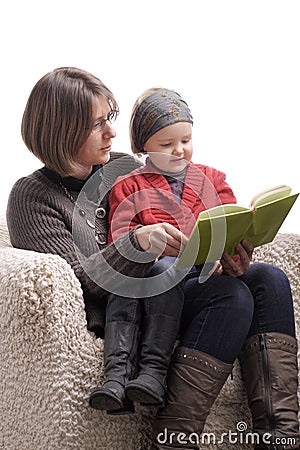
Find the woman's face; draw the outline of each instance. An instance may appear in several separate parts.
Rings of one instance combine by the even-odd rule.
[[[93,165],[104,164],[109,161],[112,142],[112,139],[117,135],[109,120],[109,115],[111,111],[111,108],[107,100],[103,97],[98,96],[95,100],[93,110],[93,126],[90,135],[78,152],[76,160],[82,167],[82,171],[80,173],[74,174],[75,177],[84,179],[91,173]]]

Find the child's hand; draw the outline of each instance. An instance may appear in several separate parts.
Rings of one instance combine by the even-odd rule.
[[[186,236],[180,231],[172,225],[167,223],[157,223],[159,224],[148,225],[137,228],[135,232],[136,239],[137,239],[141,247],[147,252],[156,254],[162,256],[178,256],[178,255],[182,248],[186,244],[188,240]]]

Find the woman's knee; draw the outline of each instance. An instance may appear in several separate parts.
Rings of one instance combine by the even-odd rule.
[[[254,303],[252,294],[248,286],[241,280],[237,278],[232,277],[224,276],[222,282],[222,295],[221,293],[222,302],[226,302],[223,304],[232,311],[230,312],[240,320],[242,318],[250,323],[252,319],[254,310]]]
[[[194,316],[204,308],[206,307],[215,309],[216,308],[224,313],[228,311],[228,315],[236,317],[240,316],[247,317],[251,320],[253,315],[254,305],[252,293],[246,284],[238,278],[225,275],[213,276],[203,284],[198,283],[196,279],[191,279],[187,281],[184,289],[185,291],[185,300],[187,316],[194,315]]]
[[[254,307],[253,298],[249,289],[242,281],[237,278],[221,275],[212,278],[206,287],[201,288],[202,294],[202,298],[197,301],[205,306],[196,314],[196,309],[197,299],[185,306],[185,310],[183,316],[181,333],[182,337],[182,345],[198,349],[213,356],[218,359],[231,364],[238,354],[247,335],[253,319]]]
[[[254,319],[250,331],[250,335],[268,331],[278,332],[295,336],[295,327],[293,301],[290,284],[287,276],[280,268],[264,263],[254,263],[242,278],[249,287],[253,294],[255,310],[254,315]]]
[[[252,292],[256,291],[258,289],[263,289],[268,292],[268,296],[277,295],[275,296],[281,295],[284,297],[291,296],[291,292],[289,280],[287,276],[284,271],[277,267],[266,263],[252,263],[248,271],[240,278],[245,282]]]

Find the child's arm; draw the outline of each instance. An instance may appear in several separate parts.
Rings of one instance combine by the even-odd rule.
[[[132,177],[127,177],[116,182],[111,191],[109,199],[110,208],[109,217],[109,228],[108,241],[109,243],[116,240],[117,238],[126,233],[131,229],[140,224],[136,211],[136,206],[134,202],[134,195],[133,183],[127,183]]]
[[[236,203],[236,198],[231,188],[227,182],[225,173],[215,170],[214,177],[214,184],[218,193],[220,199],[222,204],[229,204]]]
[[[236,198],[231,188],[227,182],[225,173],[214,168],[200,165],[206,177],[206,181],[202,189],[202,194],[205,199],[205,205],[206,209],[223,204],[236,204]]]

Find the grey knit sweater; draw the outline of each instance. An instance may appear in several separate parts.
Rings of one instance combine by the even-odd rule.
[[[57,254],[63,258],[70,264],[81,284],[86,307],[88,329],[95,332],[98,337],[104,337],[105,312],[107,292],[106,286],[112,286],[115,282],[112,271],[108,269],[108,266],[118,272],[131,277],[141,277],[146,276],[153,262],[132,262],[137,260],[137,254],[144,254],[135,238],[134,230],[122,237],[114,244],[107,245],[106,240],[108,229],[108,199],[109,189],[117,177],[137,168],[140,164],[135,158],[125,154],[112,152],[110,161],[101,168],[101,177],[98,195],[103,198],[100,204],[96,197],[88,202],[94,212],[99,205],[106,211],[105,217],[96,218],[96,231],[87,225],[86,218],[77,214],[78,218],[76,228],[77,237],[74,242],[73,213],[78,209],[73,202],[78,198],[79,192],[67,190],[71,195],[67,195],[61,184],[65,186],[65,179],[57,175],[49,178],[43,170],[37,170],[30,175],[17,181],[13,187],[9,197],[7,211],[7,221],[11,242],[14,247],[45,253]],[[101,193],[103,187],[106,194]]]

